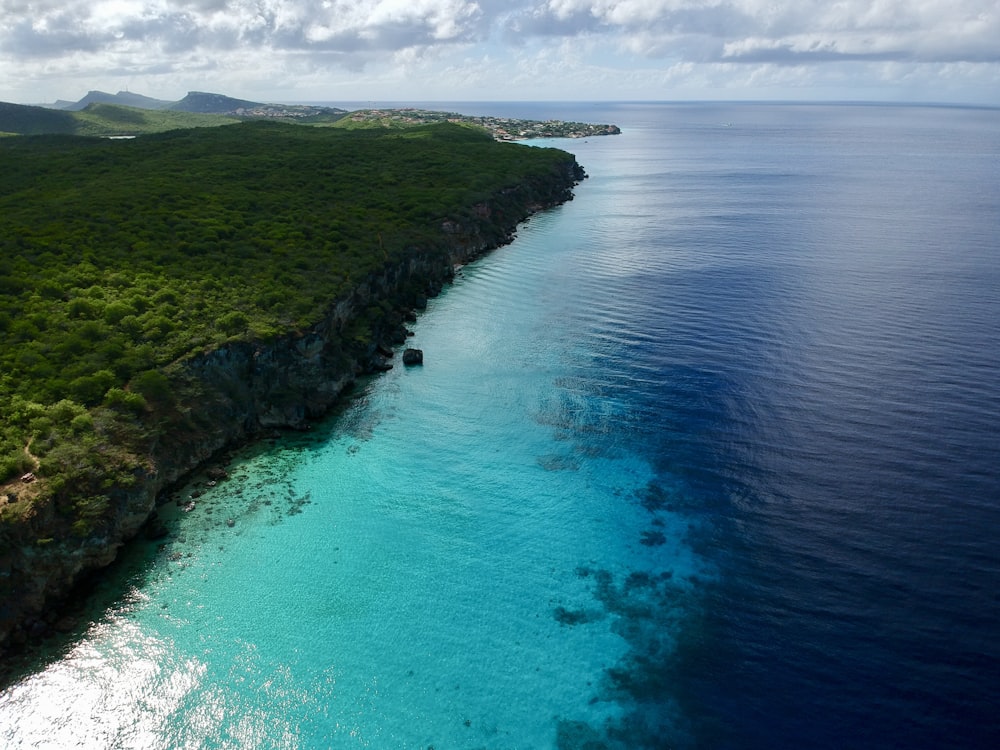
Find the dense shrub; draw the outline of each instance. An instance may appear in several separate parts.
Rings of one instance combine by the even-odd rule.
[[[0,482],[42,460],[38,472],[82,535],[98,528],[108,476],[121,483],[130,477],[129,459],[111,449],[142,419],[172,404],[176,396],[162,368],[179,358],[234,337],[267,339],[317,322],[330,303],[376,269],[442,245],[442,222],[467,217],[475,204],[514,185],[563,171],[571,157],[560,151],[497,143],[484,133],[448,124],[394,131],[348,131],[256,122],[215,128],[177,131],[123,141],[47,136],[0,139]],[[370,343],[373,323],[385,310],[370,310],[344,334],[348,342]],[[145,429],[161,429],[153,417]]]

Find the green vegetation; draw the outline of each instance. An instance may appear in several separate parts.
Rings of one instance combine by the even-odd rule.
[[[14,104],[4,102],[0,102],[0,131],[9,134],[35,135],[40,134],[68,134],[76,132],[77,122],[74,113],[34,106]]]
[[[135,482],[175,400],[168,364],[235,339],[264,340],[317,323],[331,304],[370,273],[422,249],[443,246],[442,222],[473,216],[474,206],[506,188],[563,171],[572,157],[563,152],[498,143],[482,132],[447,124],[406,129],[349,131],[256,121],[225,127],[183,130],[122,141],[55,136],[0,139],[0,415],[0,538],[26,538],[10,530],[41,515],[62,518],[67,531],[80,537],[101,531],[117,490]],[[363,341],[367,334],[362,320],[349,334]],[[36,481],[19,480],[30,471]]]
[[[79,111],[52,110],[40,107],[0,103],[0,131],[27,135],[68,134],[97,136],[136,135],[158,133],[176,129],[217,126],[239,122],[237,117],[209,114],[199,114],[181,111],[142,109],[114,104],[94,103]]]
[[[170,110],[151,110],[111,104],[98,104],[90,105],[81,111],[73,113],[77,124],[74,133],[81,135],[136,135],[156,133],[179,129],[198,127],[211,127],[239,122],[237,118],[230,116],[194,113]]]
[[[469,116],[456,113],[416,109],[372,109],[349,112],[335,108],[307,105],[263,104],[229,98],[222,95],[192,92],[180,102],[168,103],[122,92],[114,96],[100,92],[92,92],[78,104],[83,108],[70,111],[0,102],[0,136],[9,135],[71,134],[97,136],[131,136],[198,127],[212,127],[255,119],[348,129],[402,129],[423,125],[448,122],[484,130],[498,140],[517,140],[539,138],[578,138],[621,133],[617,126],[553,120],[538,121],[486,116]],[[152,102],[155,106],[142,108],[119,103],[134,100]]]

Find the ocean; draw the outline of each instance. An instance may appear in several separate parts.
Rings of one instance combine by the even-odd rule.
[[[224,482],[195,477],[163,507],[169,538],[134,544],[97,589],[83,622],[0,691],[0,744],[7,748],[559,748],[994,748],[1000,740],[1000,196],[1000,110],[951,107],[824,104],[633,104],[437,103],[425,106],[476,114],[618,123],[621,136],[534,143],[572,150],[589,174],[572,202],[532,217],[513,243],[465,267],[412,327],[426,362],[361,382],[337,412],[308,432],[260,442],[234,453]],[[199,492],[193,511],[179,507]]]

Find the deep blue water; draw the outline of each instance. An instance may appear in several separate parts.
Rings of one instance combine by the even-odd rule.
[[[95,602],[94,620],[0,695],[0,738],[10,747],[562,748],[988,748],[1000,741],[1000,146],[1000,110],[893,106],[706,104],[508,104],[433,105],[473,113],[615,122],[622,136],[555,143],[574,152],[590,174],[571,203],[531,219],[514,243],[467,267],[414,327],[427,364],[377,378],[312,435],[252,446],[233,461],[230,480],[205,493],[194,512],[177,514],[168,545],[134,548]]]

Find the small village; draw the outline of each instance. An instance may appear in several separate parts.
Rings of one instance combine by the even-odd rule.
[[[542,138],[578,138],[620,134],[620,129],[617,125],[570,122],[555,120],[540,121],[490,116],[472,116],[455,113],[409,108],[399,109],[370,109],[354,111],[346,117],[358,123],[377,123],[388,127],[426,124],[445,121],[483,127],[493,134],[497,140],[508,141]]]

